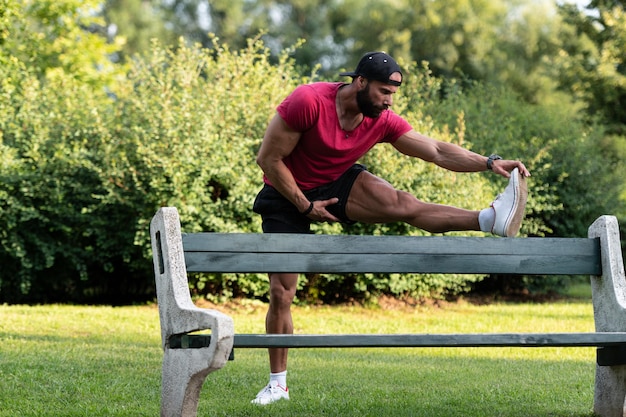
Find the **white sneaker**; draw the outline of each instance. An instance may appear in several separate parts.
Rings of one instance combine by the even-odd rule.
[[[516,236],[520,228],[524,215],[524,211],[527,200],[527,194],[528,194],[526,182],[524,177],[520,175],[518,168],[515,168],[511,173],[509,183],[504,192],[497,197],[491,205],[495,213],[495,221],[491,231],[493,234],[506,237],[512,237]]]
[[[288,388],[280,386],[277,381],[270,381],[270,383],[259,392],[254,400],[251,401],[251,403],[261,405],[267,405],[273,403],[282,399],[289,400],[289,395]]]

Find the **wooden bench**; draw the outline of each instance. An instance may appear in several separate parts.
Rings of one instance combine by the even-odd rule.
[[[612,216],[602,216],[591,225],[588,238],[501,238],[262,234],[182,233],[177,208],[165,207],[156,212],[151,224],[151,235],[164,356],[162,374],[161,416],[196,416],[201,385],[208,374],[224,366],[234,347],[248,348],[286,347],[295,348],[348,347],[404,347],[537,346],[598,347],[593,412],[602,417],[625,416],[626,378],[626,287],[617,220]],[[232,319],[218,311],[198,308],[191,301],[186,272],[249,273],[271,272],[317,273],[441,273],[474,274],[574,275],[587,274],[591,276],[594,317],[596,332],[588,333],[335,335],[295,335],[235,334]],[[189,333],[211,329],[211,335],[195,335]]]

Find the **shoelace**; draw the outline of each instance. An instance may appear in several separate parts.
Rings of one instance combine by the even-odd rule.
[[[278,390],[281,389],[279,385],[275,385],[273,386],[268,384],[260,394],[258,395],[259,397],[264,395],[264,394],[268,393],[271,395],[280,391]]]

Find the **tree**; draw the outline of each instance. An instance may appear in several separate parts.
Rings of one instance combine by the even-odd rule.
[[[116,60],[121,61],[150,49],[151,43],[154,39],[166,44],[175,44],[178,35],[168,22],[169,17],[160,6],[163,3],[141,0],[107,0],[104,5],[102,14],[106,23],[100,29],[101,33],[109,39],[121,39],[122,47],[116,54]]]
[[[104,12],[108,20],[119,27],[119,33],[128,39],[125,54],[145,51],[151,37],[156,37],[166,45],[175,45],[171,37],[183,36],[188,44],[198,42],[205,47],[211,47],[211,32],[223,43],[235,49],[246,47],[246,40],[260,34],[272,53],[271,58],[275,63],[279,54],[304,39],[306,43],[292,51],[296,62],[306,73],[316,69],[322,75],[335,77],[339,69],[353,66],[364,52],[371,50],[384,50],[407,63],[427,61],[435,76],[466,78],[507,83],[532,102],[547,97],[554,87],[551,75],[546,73],[543,61],[557,50],[555,39],[559,22],[555,17],[555,5],[527,0],[458,0],[443,2],[420,0],[373,0],[366,4],[353,0],[233,0],[172,0],[130,1],[108,0]]]
[[[588,5],[589,13],[584,13],[571,5],[561,5],[560,12],[569,26],[564,29],[561,35],[562,47],[555,61],[558,69],[560,86],[584,102],[590,115],[601,117],[607,125],[609,133],[626,136],[626,54],[626,15],[623,2],[615,0],[611,1],[594,0]]]
[[[4,5],[5,9],[3,30],[6,35],[2,39],[2,48],[0,54],[5,60],[9,58],[25,63],[42,80],[53,77],[67,75],[80,79],[94,86],[103,86],[115,79],[124,69],[111,63],[110,55],[120,48],[119,44],[109,42],[96,31],[103,23],[102,18],[98,17],[99,1],[95,0],[25,0],[21,1],[5,0]]]

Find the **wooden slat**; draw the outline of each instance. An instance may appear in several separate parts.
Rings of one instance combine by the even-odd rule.
[[[574,238],[498,238],[328,235],[197,233],[183,235],[183,241],[187,271],[194,272],[250,273],[255,272],[375,273],[450,273],[483,274],[489,273],[542,275],[567,274],[579,274],[600,275],[601,269],[599,239]]]
[[[524,333],[460,334],[356,334],[310,335],[246,334],[236,334],[233,348],[346,348],[439,347],[606,347],[626,345],[626,332],[604,333]],[[170,340],[170,348],[193,347],[197,348],[209,345],[210,335],[191,335],[174,335]]]
[[[232,272],[249,273],[253,272],[342,273],[458,273],[469,274],[492,273],[552,275],[557,274],[582,274],[599,275],[601,270],[597,257],[591,256],[568,256],[492,255],[373,254],[355,254],[249,253],[213,253],[185,252],[185,258],[188,272]]]
[[[573,238],[522,238],[424,237],[393,236],[315,235],[276,234],[199,233],[182,235],[187,270],[191,272],[233,272],[248,273],[252,272],[379,273],[453,273],[476,274],[527,274],[531,275],[578,274],[599,275],[601,271],[599,239]]]
[[[406,236],[331,235],[273,234],[236,233],[197,233],[193,234],[183,234],[183,244],[185,252],[235,252],[278,253],[367,253],[382,254],[386,253],[405,254],[421,253],[426,254],[509,254],[543,255],[548,252],[554,255],[586,255],[590,253],[599,253],[599,239],[579,238],[502,238],[447,236],[412,237]]]
[[[264,334],[252,335],[235,335],[234,347],[244,348],[279,347],[299,348],[344,347],[489,347],[500,347],[517,346],[536,347],[559,346],[563,347],[608,346],[626,344],[626,333],[534,333],[532,334],[425,334],[361,335],[268,335]]]

